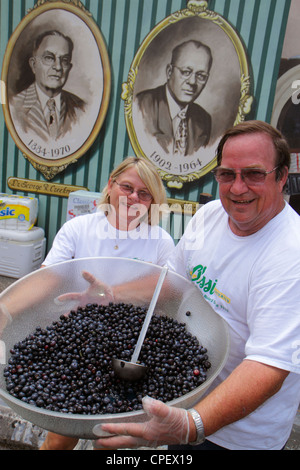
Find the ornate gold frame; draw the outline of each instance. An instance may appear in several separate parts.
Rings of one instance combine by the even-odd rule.
[[[177,12],[166,18],[155,27],[143,41],[132,63],[128,76],[127,82],[123,83],[122,98],[124,102],[126,126],[134,152],[139,156],[151,159],[145,152],[138,139],[135,127],[133,121],[133,104],[135,83],[138,75],[141,61],[148,47],[155,38],[163,31],[167,28],[176,23],[192,17],[197,17],[211,22],[220,27],[226,34],[233,44],[237,55],[240,67],[240,80],[241,84],[238,111],[233,125],[235,125],[244,120],[246,115],[250,112],[253,100],[253,98],[250,94],[250,75],[246,53],[243,45],[237,33],[233,28],[223,17],[216,13],[207,9],[208,1],[189,0],[186,9]],[[167,182],[168,187],[172,188],[181,189],[184,183],[191,182],[200,178],[213,169],[216,165],[216,156],[214,154],[210,162],[198,171],[191,171],[187,174],[175,175],[161,168],[157,168],[163,180]]]
[[[103,124],[108,108],[110,98],[111,86],[111,71],[109,58],[104,40],[96,22],[93,20],[92,15],[83,5],[79,0],[39,0],[36,4],[27,14],[19,24],[9,40],[4,58],[2,72],[2,81],[5,85],[5,95],[2,99],[4,116],[7,127],[16,145],[21,151],[26,159],[28,159],[35,169],[41,172],[47,180],[50,180],[58,173],[65,170],[70,164],[78,161],[89,149],[97,137]],[[91,127],[83,144],[70,155],[54,160],[49,160],[39,156],[30,149],[24,142],[16,130],[10,111],[8,101],[8,88],[7,83],[11,58],[18,39],[27,26],[40,15],[51,10],[60,10],[74,15],[86,25],[96,42],[98,48],[103,69],[103,90],[102,99],[99,103],[99,110],[95,122]]]

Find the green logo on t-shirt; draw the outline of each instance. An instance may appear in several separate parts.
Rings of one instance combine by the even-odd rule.
[[[197,284],[200,289],[203,289],[203,291],[212,295],[214,293],[215,287],[218,281],[216,278],[213,282],[213,280],[209,279],[204,275],[207,268],[202,265],[198,265],[190,272],[191,278],[191,280]]]

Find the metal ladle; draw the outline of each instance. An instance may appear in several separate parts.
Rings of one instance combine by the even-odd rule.
[[[141,379],[145,374],[147,370],[147,367],[143,365],[137,363],[141,348],[143,344],[145,337],[147,331],[159,296],[164,280],[168,271],[168,267],[163,267],[162,269],[152,298],[138,339],[136,346],[130,361],[125,361],[121,359],[112,358],[112,362],[115,373],[117,374],[119,378],[130,381],[136,381]]]

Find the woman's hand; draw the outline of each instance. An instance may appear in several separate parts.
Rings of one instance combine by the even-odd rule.
[[[79,306],[83,307],[89,303],[95,303],[104,305],[108,305],[109,303],[114,301],[113,292],[111,287],[99,280],[93,275],[87,271],[83,271],[82,274],[83,278],[90,284],[88,288],[83,292],[77,293],[67,293],[60,296],[55,299],[56,302],[61,305],[63,303],[74,301],[79,308]]]

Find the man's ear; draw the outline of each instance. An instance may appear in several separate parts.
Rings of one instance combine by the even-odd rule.
[[[284,167],[280,169],[280,173],[278,179],[277,178],[278,183],[282,186],[281,188],[281,192],[283,190],[287,182],[288,177],[289,173],[288,167],[286,166],[284,166]]]
[[[33,57],[32,56],[29,60],[29,64],[34,75],[35,75],[35,69],[36,59]]]
[[[168,64],[166,68],[166,73],[168,81],[169,80],[171,76],[173,70],[173,66],[170,64]]]

